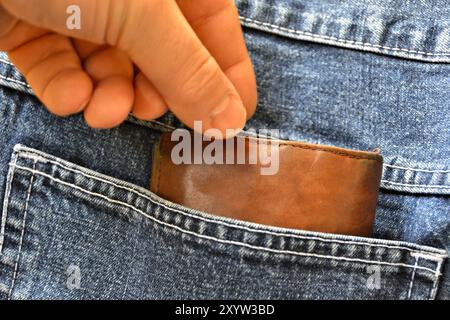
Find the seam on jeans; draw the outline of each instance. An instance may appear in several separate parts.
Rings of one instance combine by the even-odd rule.
[[[15,264],[13,275],[10,288],[9,290],[7,299],[10,300],[12,295],[13,290],[17,276],[19,263],[20,259],[23,242],[24,237],[25,233],[26,220],[27,216],[29,203],[31,196],[32,189],[35,173],[34,173],[36,165],[36,160],[33,164],[33,171],[31,171],[31,176],[29,182],[29,186],[23,214],[22,225],[21,235],[20,235],[18,251],[16,259]]]
[[[0,62],[3,63],[8,64],[6,65],[14,66],[11,62],[2,58],[0,58]]]
[[[422,251],[415,250],[410,248],[384,244],[380,244],[352,241],[332,239],[321,238],[317,236],[305,236],[280,232],[276,232],[257,229],[240,225],[233,224],[209,218],[191,214],[165,205],[156,201],[147,195],[140,192],[136,189],[120,185],[108,180],[88,174],[80,170],[74,169],[55,161],[43,158],[28,151],[17,150],[21,157],[39,161],[45,161],[42,163],[51,163],[63,169],[113,186],[120,189],[128,191],[148,200],[153,203],[164,208],[181,214],[188,217],[203,221],[237,229],[241,229],[246,231],[265,234],[275,236],[291,237],[306,240],[312,240],[322,242],[344,244],[349,244],[376,247],[381,247],[391,249],[396,249],[408,251],[412,253],[422,253]],[[445,258],[448,256],[432,253],[428,253],[432,256]],[[9,165],[13,165],[11,162]]]
[[[443,260],[442,260],[437,263],[436,274],[435,272],[435,277],[432,289],[430,293],[429,300],[434,300],[436,297],[438,289],[438,281],[441,274],[440,275],[440,270],[442,266]]]
[[[241,21],[249,22],[254,24],[276,30],[283,31],[297,35],[301,35],[309,37],[313,39],[319,39],[335,41],[338,43],[341,43],[353,45],[360,45],[366,47],[371,47],[375,49],[384,49],[396,52],[403,52],[422,55],[431,56],[450,56],[450,53],[446,52],[439,53],[435,53],[397,47],[393,47],[373,44],[372,43],[350,40],[329,36],[317,34],[305,31],[288,28],[257,20],[241,16],[240,17]]]
[[[10,82],[14,82],[15,83],[20,84],[27,87],[28,88],[30,88],[30,86],[26,83],[22,81],[17,80],[12,78],[1,75],[0,74],[0,78]]]
[[[414,268],[430,272],[436,275],[436,270],[421,266],[415,266],[403,263],[397,263],[373,260],[333,256],[301,252],[297,252],[289,250],[280,250],[251,245],[243,242],[222,239],[197,233],[160,220],[129,204],[118,200],[113,199],[101,194],[87,190],[74,184],[63,181],[41,171],[16,165],[18,169],[30,172],[34,175],[36,174],[51,180],[57,183],[85,193],[94,197],[100,198],[112,204],[120,205],[128,208],[140,214],[148,219],[153,221],[158,224],[174,229],[182,233],[194,236],[202,239],[206,239],[215,242],[243,247],[260,251],[264,251],[279,254],[283,254],[299,256],[313,257],[323,259],[371,264],[385,265],[390,266],[397,267]]]
[[[385,162],[384,166],[387,167],[397,169],[414,171],[430,173],[450,173],[450,170],[435,170],[421,169],[417,168],[405,167],[394,165],[386,164]]]
[[[149,122],[152,122],[156,124],[172,130],[177,129],[176,127],[170,125],[163,122],[158,121],[156,120],[152,120]]]
[[[382,183],[392,184],[401,186],[412,187],[427,188],[446,189],[450,189],[450,186],[440,185],[428,185],[412,184],[408,184],[396,182],[394,182],[386,180],[381,180]]]
[[[414,280],[415,280],[415,277],[418,264],[419,256],[416,255],[415,257],[415,261],[414,268],[412,273],[410,282],[409,286],[408,295],[408,299],[411,299],[412,292]]]
[[[417,253],[412,253],[410,254],[414,257],[422,258],[426,260],[432,260],[436,262],[443,262],[443,257],[436,256],[423,253],[424,252],[415,252]]]
[[[10,168],[7,178],[7,181],[5,193],[3,205],[3,211],[0,229],[0,256],[2,253],[5,235],[6,224],[8,213],[8,208],[10,199],[10,195],[12,186],[12,182],[14,178],[15,168]],[[15,165],[17,164],[18,154],[14,154],[14,160],[10,161]]]
[[[304,236],[293,234],[278,232],[274,232],[256,229],[238,225],[231,224],[224,222],[195,215],[192,215],[188,213],[165,205],[156,201],[150,197],[142,193],[135,189],[119,185],[115,183],[86,173],[76,169],[70,168],[58,162],[46,159],[32,154],[28,154],[24,151],[20,151],[20,156],[26,158],[35,159],[56,165],[64,169],[104,183],[109,184],[117,188],[125,190],[133,193],[146,199],[155,204],[189,217],[225,226],[246,230],[246,231],[262,233],[277,236],[285,236],[309,240],[317,240],[317,241],[334,243],[349,244],[368,246],[382,247],[392,249],[397,249],[409,251],[412,253],[422,253],[419,251],[404,247],[369,243],[353,241],[348,241],[332,239],[328,239],[311,236]],[[445,255],[433,254],[429,254],[438,257],[446,257]]]

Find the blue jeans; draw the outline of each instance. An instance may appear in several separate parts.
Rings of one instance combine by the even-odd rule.
[[[344,0],[334,4],[326,0],[237,0],[246,39],[257,73],[260,100],[257,112],[247,127],[280,129],[281,138],[366,150],[381,147],[385,162],[373,239],[269,227],[210,215],[169,202],[148,191],[152,160],[151,150],[161,133],[182,126],[171,113],[151,123],[131,119],[116,129],[100,131],[88,128],[80,116],[59,118],[47,113],[5,54],[0,54],[0,198],[3,204],[0,222],[0,299],[90,299],[200,299],[204,298],[275,299],[450,299],[450,271],[446,264],[450,243],[450,55],[449,25],[442,17],[449,16],[450,1],[413,2],[370,0]]]

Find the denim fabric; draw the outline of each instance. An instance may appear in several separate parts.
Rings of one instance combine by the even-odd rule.
[[[0,198],[3,202],[0,228],[0,299],[44,298],[317,298],[450,299],[450,269],[446,263],[450,242],[450,51],[448,1],[345,0],[338,3],[325,0],[237,0],[246,39],[258,78],[259,108],[247,128],[280,129],[282,138],[367,150],[380,147],[385,160],[374,235],[371,239],[275,228],[216,217],[167,202],[148,191],[151,166],[151,150],[160,133],[182,125],[170,114],[150,123],[131,119],[116,129],[101,131],[89,129],[80,116],[57,118],[45,111],[21,76],[8,61],[5,54],[0,54]],[[80,289],[71,286],[74,267],[80,275]]]

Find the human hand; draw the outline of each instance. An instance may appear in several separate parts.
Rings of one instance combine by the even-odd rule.
[[[244,43],[236,9],[232,0],[14,0],[0,0],[0,50],[7,52],[11,60],[25,76],[37,96],[52,113],[62,116],[83,112],[86,122],[93,128],[109,128],[120,124],[131,111],[137,118],[145,120],[155,119],[170,110],[184,123],[192,129],[194,121],[202,121],[203,131],[213,127],[225,133],[225,129],[241,129],[256,107],[256,86],[253,68]],[[66,10],[71,5],[78,5],[81,13],[81,29],[69,30],[66,25],[67,15]]]

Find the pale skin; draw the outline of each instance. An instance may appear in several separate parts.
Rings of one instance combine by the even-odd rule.
[[[201,120],[203,130],[217,129],[224,133],[229,129],[242,129],[246,121],[255,111],[257,99],[256,83],[252,65],[244,42],[237,11],[232,0],[0,0],[0,50],[7,52],[11,60],[24,75],[38,97],[50,112],[62,117],[82,112],[88,125],[94,128],[111,128],[123,122],[130,112],[142,120],[156,119],[170,110],[189,127],[193,128],[195,121]],[[66,26],[67,15],[66,8],[75,4],[81,8],[81,30],[69,30]]]

